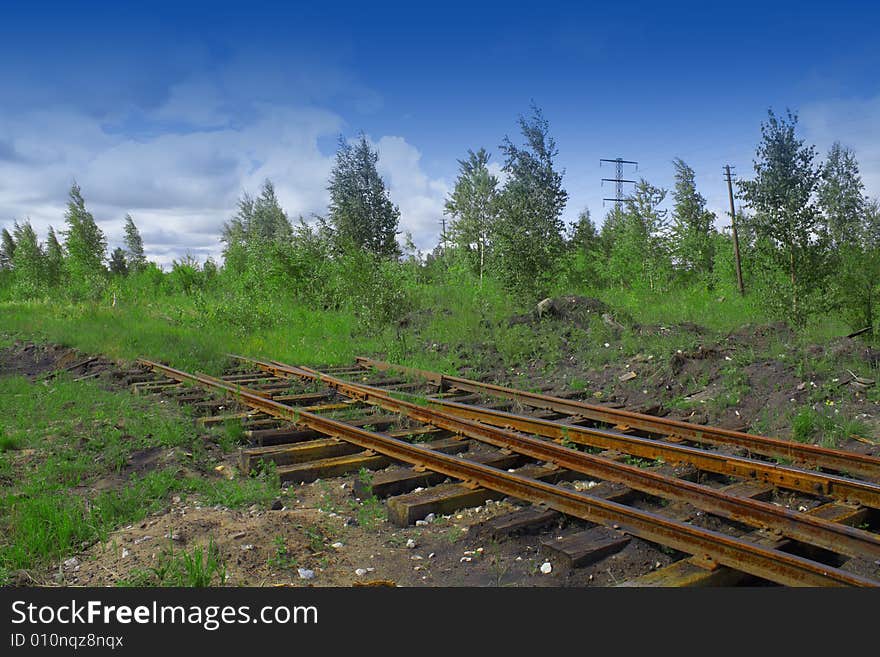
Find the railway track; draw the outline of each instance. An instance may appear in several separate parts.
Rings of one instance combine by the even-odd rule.
[[[464,503],[470,490],[531,502],[536,523],[551,509],[610,529],[615,536],[634,536],[692,556],[672,566],[667,579],[655,572],[645,585],[737,580],[742,573],[782,585],[836,585],[877,586],[879,581],[843,567],[849,559],[880,560],[880,535],[871,530],[880,505],[880,459],[587,404],[578,400],[532,393],[360,358],[355,367],[317,369],[235,357],[249,371],[220,378],[188,373],[146,360],[138,361],[161,379],[136,383],[140,391],[175,395],[179,400],[200,397],[189,385],[230,398],[240,410],[202,419],[205,424],[236,417],[249,425],[249,436],[261,445],[243,451],[243,467],[264,459],[276,461],[285,476],[305,480],[317,473],[324,477],[400,462],[416,467],[378,482],[392,492],[411,491],[415,482],[432,483],[449,476],[461,482],[448,496]],[[734,528],[733,534],[698,526],[681,509],[698,509]],[[794,511],[765,499],[779,490],[811,500],[809,511]],[[606,491],[575,492],[561,483],[573,476],[586,476],[606,483]],[[633,496],[657,502],[650,510],[632,503]],[[197,400],[209,410],[221,405],[215,400]],[[531,414],[510,411],[511,404],[523,405]],[[367,382],[350,380],[374,377],[378,371],[384,378]],[[649,460],[650,467],[638,467],[632,459]],[[500,408],[476,404],[487,398]],[[769,461],[768,457],[792,461],[787,465]],[[708,472],[715,480],[695,482]],[[298,383],[303,390],[291,393],[291,386]],[[473,445],[492,452],[476,453]]]

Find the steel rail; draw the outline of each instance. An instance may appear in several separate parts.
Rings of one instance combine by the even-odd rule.
[[[761,529],[769,529],[799,541],[851,556],[878,558],[880,554],[880,535],[822,519],[800,514],[762,501],[734,496],[696,483],[660,474],[508,430],[492,427],[395,398],[382,389],[362,384],[354,384],[307,367],[294,367],[275,362],[246,359],[267,372],[292,374],[310,381],[319,381],[347,396],[377,405],[386,410],[401,413],[414,420],[444,429],[502,448],[597,478],[614,481],[649,494],[689,503],[702,510]]]
[[[459,417],[498,427],[546,437],[558,441],[567,440],[592,447],[621,451],[635,456],[673,463],[688,463],[702,470],[739,478],[750,479],[787,489],[833,498],[845,502],[859,504],[873,508],[880,508],[880,484],[786,466],[744,457],[723,454],[695,447],[620,433],[610,430],[572,425],[444,400],[426,399],[427,405]],[[291,369],[302,370],[276,361],[267,362],[244,359],[264,363],[260,367],[276,373]],[[288,371],[287,375],[297,375]]]
[[[548,506],[572,516],[605,525],[616,525],[631,534],[694,555],[704,556],[711,560],[777,583],[794,586],[879,586],[879,582],[795,555],[782,552],[710,530],[703,529],[641,510],[442,453],[394,438],[296,409],[203,374],[192,374],[140,358],[139,363],[172,378],[196,383],[206,388],[226,392],[248,405],[278,417],[402,461],[429,469],[513,497]]]
[[[788,458],[836,471],[850,473],[874,479],[880,478],[880,458],[812,445],[800,444],[789,441],[721,428],[704,426],[677,420],[672,420],[621,409],[613,409],[576,400],[571,400],[475,381],[461,377],[408,367],[357,356],[357,362],[366,368],[373,367],[382,371],[393,370],[424,378],[441,387],[446,383],[462,390],[511,399],[528,406],[546,409],[607,423],[622,425],[657,434],[700,442],[737,446],[767,456]]]

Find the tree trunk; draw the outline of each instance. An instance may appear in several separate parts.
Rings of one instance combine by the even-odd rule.
[[[792,315],[797,322],[798,314],[798,295],[797,291],[795,270],[794,263],[794,249],[790,247],[790,279],[792,287]]]

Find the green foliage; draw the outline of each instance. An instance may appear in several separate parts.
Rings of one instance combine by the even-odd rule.
[[[177,259],[172,262],[172,267],[169,277],[169,285],[175,290],[187,295],[189,295],[204,287],[205,283],[205,278],[202,274],[199,262],[193,255],[188,253],[177,261]]]
[[[529,118],[520,116],[519,125],[525,141],[525,147],[517,146],[506,136],[500,148],[505,158],[503,169],[508,178],[498,198],[498,214],[493,237],[493,247],[496,253],[494,267],[503,283],[510,289],[526,295],[541,293],[549,287],[550,280],[558,269],[559,259],[564,249],[562,213],[569,196],[562,186],[563,172],[556,170],[554,161],[558,153],[556,142],[549,134],[549,124],[538,107],[533,105]]]
[[[571,232],[567,241],[567,246],[571,249],[582,252],[589,252],[594,249],[598,241],[598,231],[595,224],[592,219],[589,209],[585,208],[579,213],[578,218],[572,227]]]
[[[673,162],[675,173],[674,203],[670,238],[672,254],[677,268],[687,274],[709,280],[714,262],[714,227],[715,215],[706,209],[706,199],[696,191],[695,171],[680,158],[675,158]]]
[[[377,528],[383,522],[387,519],[387,511],[384,503],[376,497],[372,496],[361,502],[357,510],[357,517],[359,525],[365,529],[370,530]]]
[[[490,155],[482,148],[476,153],[469,149],[467,160],[459,160],[459,174],[454,188],[446,202],[444,211],[454,218],[449,230],[453,245],[465,253],[472,270],[476,272],[482,282],[491,245],[491,237],[495,227],[498,210],[497,178],[489,172],[488,163]]]
[[[111,273],[118,276],[125,276],[128,272],[128,267],[125,254],[122,248],[118,247],[112,252],[109,262],[109,268]]]
[[[15,222],[13,232],[15,247],[12,260],[14,269],[16,294],[21,298],[33,298],[41,295],[46,289],[48,281],[46,256],[29,221],[20,224]]]
[[[232,219],[224,225],[221,241],[225,242],[224,257],[228,266],[239,274],[246,268],[248,257],[256,257],[265,250],[273,246],[290,244],[294,236],[291,224],[276,195],[273,183],[267,179],[262,186],[260,195],[255,201],[246,191],[238,201],[238,211]]]
[[[834,246],[858,243],[863,227],[862,219],[865,209],[864,186],[860,176],[859,167],[853,151],[836,141],[830,149],[825,162],[821,169],[821,177],[817,190],[819,207],[823,210],[827,223],[830,241]]]
[[[824,403],[800,408],[791,418],[792,438],[799,442],[812,442],[816,440],[823,446],[834,448],[838,447],[842,441],[847,439],[854,435],[868,435],[868,430],[864,423],[841,414],[830,400]]]
[[[329,218],[335,232],[335,240],[340,249],[347,250],[352,248],[365,250],[382,257],[390,257],[400,254],[395,237],[400,217],[399,209],[391,201],[384,182],[377,171],[378,153],[372,149],[365,136],[362,132],[354,145],[340,137],[335,164],[332,171],[329,186],[330,197]]]
[[[667,211],[660,208],[666,196],[666,190],[660,189],[641,179],[636,185],[634,191],[625,201],[622,207],[616,206],[609,213],[600,235],[600,240],[607,256],[600,266],[604,282],[611,287],[648,288],[652,290],[661,290],[666,288],[671,278],[672,266],[669,244]]]
[[[143,241],[141,236],[130,214],[126,214],[124,228],[125,260],[128,270],[133,271],[139,271],[146,267],[147,263],[144,250]]]
[[[827,296],[823,291],[823,282],[828,275],[827,258],[828,237],[825,222],[814,201],[820,178],[820,171],[814,162],[816,155],[814,147],[808,146],[796,134],[797,116],[789,111],[786,117],[777,117],[771,110],[767,121],[761,125],[762,140],[757,149],[754,179],[741,181],[739,185],[742,196],[754,212],[749,223],[758,240],[758,260],[762,268],[762,280],[766,282],[762,289],[765,304],[770,311],[784,317],[798,327],[804,327],[811,315],[824,308]]]
[[[201,588],[213,586],[221,586],[226,583],[227,573],[225,562],[212,538],[207,546],[196,546],[191,552],[187,551],[175,552],[172,540],[158,557],[158,564],[147,569],[135,569],[127,579],[119,582],[118,586],[149,587],[192,587]]]
[[[280,570],[285,570],[294,568],[298,565],[295,557],[290,553],[284,537],[279,535],[274,538],[274,553],[268,558],[267,563],[269,566]]]
[[[64,264],[65,254],[62,246],[58,239],[53,227],[49,226],[46,247],[46,278],[48,286],[53,287],[58,287],[64,283]]]
[[[69,278],[70,293],[76,298],[95,298],[103,290],[106,271],[103,264],[107,246],[105,236],[96,223],[91,213],[87,211],[80,187],[75,182],[70,191],[65,217],[67,228],[65,232],[66,267]]]
[[[5,228],[0,233],[0,270],[5,269],[11,269],[13,265],[13,261],[15,248],[15,241],[11,233]]]

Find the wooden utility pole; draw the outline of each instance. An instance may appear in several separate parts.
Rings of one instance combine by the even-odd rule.
[[[737,279],[738,286],[740,294],[744,297],[745,293],[741,267],[741,262],[736,222],[736,215],[732,185],[731,165],[725,165],[725,177],[728,185],[732,233],[734,245],[734,251]]]

